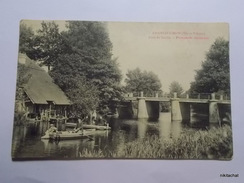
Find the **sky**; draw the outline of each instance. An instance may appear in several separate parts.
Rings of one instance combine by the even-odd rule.
[[[192,81],[194,81],[195,71],[201,68],[201,64],[204,60],[206,54],[211,46],[218,37],[222,37],[226,40],[229,40],[229,26],[225,23],[165,23],[147,22],[149,23],[142,22],[138,23],[132,22],[107,22],[107,31],[108,29],[110,39],[113,45],[113,57],[116,58],[123,75],[123,82],[126,77],[127,70],[132,70],[138,67],[142,70],[151,71],[155,73],[159,78],[162,84],[162,90],[165,92],[169,92],[169,86],[174,80],[180,83],[184,90],[188,90]],[[27,25],[32,27],[35,30],[39,29],[41,21],[24,21]],[[65,21],[56,21],[62,31],[65,27]]]
[[[222,37],[227,40],[229,40],[228,24],[220,23],[144,23],[131,23],[113,22],[108,23],[108,27],[110,38],[113,44],[113,51],[114,57],[118,57],[118,62],[125,78],[126,71],[139,67],[142,70],[151,71],[157,74],[162,84],[162,91],[169,92],[169,86],[174,80],[180,83],[184,90],[188,90],[192,81],[194,81],[195,71],[201,68],[202,61],[204,61],[206,53],[217,38]]]

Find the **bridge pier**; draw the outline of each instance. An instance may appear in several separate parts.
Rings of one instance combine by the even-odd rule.
[[[220,119],[219,117],[218,102],[217,104],[218,100],[215,99],[215,93],[212,93],[211,96],[211,100],[209,102],[209,123],[219,123]]]
[[[137,118],[139,119],[148,118],[148,114],[147,110],[145,97],[143,97],[143,92],[141,92],[141,96],[137,98],[138,102]]]
[[[174,98],[171,99],[171,120],[174,121],[182,121],[182,118],[180,106],[179,98],[177,98],[177,94],[175,93],[174,93]]]

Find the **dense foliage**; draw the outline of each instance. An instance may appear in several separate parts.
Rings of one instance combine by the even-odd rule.
[[[208,93],[219,92],[229,94],[230,92],[230,83],[229,62],[229,42],[221,38],[218,38],[211,47],[209,51],[207,52],[206,57],[204,62],[202,62],[202,67],[200,70],[196,71],[195,81],[191,83],[191,86],[190,91],[194,93],[194,92],[199,93]]]
[[[22,107],[22,102],[27,99],[25,97],[25,95],[23,95],[23,88],[24,86],[28,81],[31,77],[31,75],[28,71],[29,69],[24,64],[20,64],[19,62],[18,67],[17,77],[16,90],[15,103],[15,107],[14,120],[15,124],[19,124],[24,123],[26,119],[25,118],[25,111],[21,110],[18,109],[21,104]]]
[[[18,67],[17,77],[16,90],[16,100],[23,100],[23,90],[22,92],[23,87],[28,81],[30,79],[31,75],[28,71],[28,66],[27,68],[24,64],[20,64],[19,62]]]
[[[121,73],[118,67],[116,60],[112,58],[112,44],[110,40],[104,23],[98,22],[88,22],[68,21],[67,24],[66,29],[60,32],[58,25],[53,22],[42,22],[42,27],[37,33],[32,40],[35,46],[30,47],[31,51],[26,54],[32,59],[42,61],[43,64],[49,67],[49,74],[53,77],[54,81],[66,94],[74,104],[74,112],[79,113],[88,113],[88,111],[97,110],[103,113],[108,112],[110,106],[114,104],[115,101],[121,98],[121,89],[120,85],[121,77]]]
[[[20,25],[19,43],[19,50],[21,53],[25,53],[28,54],[28,53],[33,51],[34,35],[34,31],[32,29],[22,22]]]

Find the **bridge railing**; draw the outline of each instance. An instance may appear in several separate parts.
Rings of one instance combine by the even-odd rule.
[[[211,99],[211,93],[198,93],[196,94],[188,94],[189,97],[187,98],[194,99]]]
[[[133,92],[125,94],[125,97],[150,97],[171,98],[181,98],[198,99],[206,99],[211,100],[209,99],[224,100],[230,100],[230,96],[226,94],[210,93],[200,93],[188,94],[186,93],[179,96],[176,95],[178,94],[174,94],[174,96],[172,96],[169,94],[164,94],[156,92],[147,93],[139,92]]]
[[[224,94],[215,94],[215,98],[218,100],[230,100],[230,95]]]
[[[185,94],[188,95],[188,98],[193,99],[209,99],[224,100],[230,100],[230,96],[226,94],[210,93],[200,93],[196,94]],[[186,97],[187,99],[187,96]]]
[[[127,93],[126,92],[125,97],[143,97],[141,96],[146,97],[161,97],[170,98],[170,95],[162,94],[158,92],[129,92],[131,93]]]

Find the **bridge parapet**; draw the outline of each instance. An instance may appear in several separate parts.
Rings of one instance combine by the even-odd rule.
[[[162,97],[157,95],[153,97],[148,96],[150,97],[144,95],[142,91],[139,96],[134,96],[133,94],[129,94],[125,96],[125,100],[131,103],[132,105],[133,101],[138,101],[137,113],[137,117],[140,118],[148,118],[152,112],[152,111],[156,111],[160,112],[160,107],[156,107],[160,105],[160,102],[170,102],[171,108],[171,119],[174,121],[180,121],[188,119],[190,119],[190,107],[195,104],[204,104],[209,105],[209,121],[212,123],[217,123],[219,120],[218,108],[222,108],[227,106],[231,104],[231,103],[228,97],[223,95],[219,95],[215,93],[193,94],[196,96],[194,97],[191,95],[187,94],[185,95],[187,96],[178,98],[177,94],[175,92],[173,96],[174,97],[168,98],[170,97]]]
[[[224,101],[228,103],[230,103],[230,97],[227,95],[222,95],[214,93],[206,93],[190,94],[186,94],[179,97],[178,97],[176,93],[175,92],[173,97],[171,97],[168,95],[159,96],[159,94],[155,92],[155,95],[153,96],[144,95],[143,91],[139,93],[136,93],[136,95],[133,93],[127,93],[125,96],[125,100],[127,100],[131,101],[136,100],[140,97],[144,97],[146,101],[169,101],[173,99],[178,99],[182,102],[193,102],[195,101],[197,103],[205,103],[209,101],[210,100],[218,100],[218,102]]]
[[[192,99],[207,99],[211,100],[209,99],[224,100],[230,100],[230,96],[229,96],[226,94],[209,93],[197,93],[195,94],[189,94],[189,98]]]
[[[158,97],[165,98],[171,98],[170,94],[160,94],[160,93],[156,91],[156,92],[147,93],[141,92],[130,92],[125,94],[124,97],[126,98],[131,97],[129,98],[136,97],[144,97],[151,98],[149,97],[156,98],[160,98]]]

